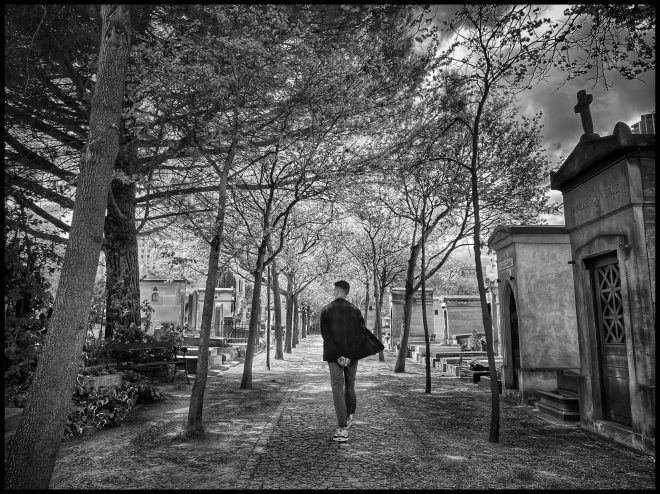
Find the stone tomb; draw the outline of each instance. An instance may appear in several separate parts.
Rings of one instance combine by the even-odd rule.
[[[401,333],[403,322],[404,296],[405,288],[392,288],[390,292],[391,312],[391,326],[392,348],[396,348],[401,339]],[[409,336],[409,344],[413,341],[424,341],[424,331],[422,313],[422,304],[421,289],[414,293]],[[430,289],[426,291],[426,309],[427,321],[429,329],[429,338],[434,334],[433,299],[433,290]]]
[[[214,299],[211,326],[211,335],[219,335],[221,327],[225,322],[225,318],[233,316],[234,304],[235,297],[233,288],[215,288],[214,293]],[[201,331],[201,324],[206,288],[198,288],[189,295],[187,303],[185,304],[186,320],[188,324],[188,329],[192,333]]]
[[[557,171],[551,174],[551,188],[563,193],[565,224],[570,236],[580,352],[579,390],[581,423],[585,427],[629,445],[655,454],[655,134],[633,134],[626,124],[618,122],[611,136],[600,137],[586,130],[579,143]],[[576,108],[576,112],[588,113],[588,108]]]
[[[499,325],[502,329],[502,350],[503,358],[502,379],[504,388],[518,390],[517,394],[522,401],[537,400],[540,392],[557,389],[557,374],[566,369],[578,369],[580,365],[572,271],[570,266],[571,252],[568,234],[563,226],[545,225],[528,225],[510,226],[500,225],[494,231],[488,242],[489,247],[496,251],[498,275],[498,293],[500,304]]]
[[[479,336],[483,336],[484,332],[480,300],[478,296],[464,295],[445,295],[440,297],[440,305],[442,312],[442,321],[440,341],[446,344],[461,345],[459,344],[466,343],[473,330],[477,330]]]

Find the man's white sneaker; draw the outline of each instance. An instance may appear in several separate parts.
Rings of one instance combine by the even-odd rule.
[[[338,442],[347,442],[348,440],[348,432],[347,428],[338,428],[334,434],[332,438],[333,441]]]
[[[354,421],[354,414],[352,414],[348,416],[347,423],[347,428],[349,428],[352,424]]]

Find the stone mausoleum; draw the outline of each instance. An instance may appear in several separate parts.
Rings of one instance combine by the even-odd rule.
[[[211,335],[216,336],[220,335],[221,325],[225,323],[225,318],[233,317],[235,309],[235,293],[234,288],[228,287],[217,287],[215,288],[211,327]],[[201,324],[206,288],[198,288],[189,294],[184,308],[185,314],[185,320],[188,326],[188,331],[192,333],[201,331]]]
[[[390,290],[390,303],[391,311],[390,316],[391,328],[392,348],[396,348],[396,344],[400,342],[403,322],[403,314],[405,289],[396,287]],[[409,341],[420,341],[424,339],[424,331],[422,313],[422,304],[421,289],[414,293],[409,336]],[[426,301],[425,301],[427,320],[430,335],[434,335],[433,295],[433,290],[429,288],[426,292]]]
[[[195,333],[200,331],[205,292],[204,288],[191,289],[190,284],[186,279],[177,279],[169,280],[157,278],[142,278],[140,282],[140,300],[149,302],[152,308],[150,334],[161,324],[172,324],[182,327],[187,326],[188,332]],[[225,318],[234,318],[236,306],[236,290],[232,288],[215,288],[211,328],[212,335],[218,335],[220,331],[220,326],[225,322]]]
[[[441,327],[437,328],[439,341],[448,345],[464,344],[468,340],[473,330],[477,330],[477,332],[480,336],[484,335],[483,323],[480,300],[479,296],[465,295],[444,295],[439,298],[441,314]]]
[[[497,257],[498,295],[500,302],[500,321],[503,364],[502,369],[503,389],[517,390],[520,400],[526,401],[538,399],[541,391],[556,390],[558,373],[569,370],[578,371],[580,366],[572,270],[568,263],[571,259],[571,250],[568,233],[563,225],[501,225],[496,228],[488,241],[489,247],[495,251]]]
[[[612,135],[602,137],[594,133],[588,106],[592,97],[580,90],[575,112],[581,114],[584,131],[580,141],[558,170],[551,174],[551,188],[563,193],[565,224],[570,237],[580,358],[579,390],[581,423],[585,427],[629,445],[655,454],[655,134],[633,134],[625,123],[616,123]]]
[[[154,311],[151,315],[151,321],[150,334],[152,334],[155,328],[164,323],[171,323],[182,327],[184,323],[183,312],[183,306],[185,302],[187,288],[190,283],[185,279],[177,279],[169,280],[158,278],[144,278],[139,280],[140,294],[140,302],[148,301]]]

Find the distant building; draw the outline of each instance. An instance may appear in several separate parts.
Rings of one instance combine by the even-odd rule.
[[[153,335],[153,330],[161,324],[168,323],[183,327],[187,326],[189,332],[194,333],[200,331],[206,279],[194,286],[187,279],[169,279],[150,277],[144,277],[139,281],[140,287],[140,302],[148,301],[154,311],[151,315],[151,327],[149,333]],[[214,334],[219,333],[221,324],[226,323],[225,319],[236,320],[240,322],[245,322],[249,320],[249,312],[245,297],[246,283],[234,275],[235,282],[233,287],[216,287],[214,295],[214,305],[211,322]]]
[[[631,126],[631,130],[633,134],[655,134],[655,112],[651,112],[653,113],[641,115],[640,123],[639,121]]]
[[[153,241],[148,238],[138,238],[138,261],[139,271],[141,274],[145,274],[150,270],[156,270],[160,265],[160,255]]]

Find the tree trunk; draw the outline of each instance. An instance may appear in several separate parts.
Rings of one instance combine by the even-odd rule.
[[[272,284],[271,273],[271,269],[269,265],[268,269],[267,292],[267,309],[266,332],[266,364],[267,370],[270,370],[270,351],[271,319],[271,288]]]
[[[135,205],[136,187],[134,183],[126,184],[116,179],[111,182],[111,197],[108,202],[104,228],[107,246],[105,250],[106,270],[106,317],[105,338],[110,339],[119,325],[127,329],[132,322],[139,327],[141,323],[139,281],[138,248],[135,224]]]
[[[211,244],[201,321],[196,374],[191,393],[186,433],[191,436],[199,436],[204,434],[203,415],[203,402],[208,373],[208,359],[211,324],[213,315],[215,290],[217,282],[220,250],[222,244],[226,205],[228,175],[235,155],[238,142],[237,133],[237,111],[235,107],[234,134],[223,168],[218,189],[219,194],[218,201],[218,209],[215,220],[214,233]]]
[[[293,301],[293,347],[295,348],[300,342],[300,338],[299,331],[300,333],[299,314],[299,304],[297,294],[292,297]]]
[[[292,353],[292,348],[294,348],[293,341],[293,333],[292,329],[293,323],[292,319],[293,313],[293,301],[292,297],[288,294],[285,295],[286,301],[286,321],[285,344],[285,349],[284,349],[286,353]]]
[[[36,371],[25,409],[14,438],[10,441],[5,469],[5,489],[47,489],[51,479],[74,389],[76,375],[81,365],[81,354],[85,337],[94,282],[101,248],[106,201],[110,185],[113,167],[119,150],[119,129],[130,43],[130,18],[128,5],[103,5],[101,9],[102,31],[98,63],[97,83],[91,109],[89,138],[82,159],[76,192],[70,233],[47,337]]]
[[[224,208],[219,207],[216,217],[216,231],[211,243],[207,277],[205,289],[201,321],[196,375],[191,393],[189,410],[186,430],[188,435],[197,436],[204,434],[204,428],[202,416],[203,412],[203,402],[208,372],[208,352],[211,328],[211,323],[214,306],[215,285],[217,278],[218,265],[222,235],[221,229],[224,222]]]
[[[293,306],[292,287],[292,283],[291,276],[287,273],[285,273],[287,280],[287,292],[285,296],[286,298],[286,328],[285,343],[285,347],[284,351],[287,353],[292,353],[292,324]]]
[[[260,305],[261,289],[263,274],[264,259],[266,254],[268,239],[264,239],[258,250],[257,259],[257,266],[254,272],[254,284],[251,305],[251,313],[249,327],[249,331],[245,356],[243,374],[240,389],[252,389],[252,366],[256,345],[260,323],[261,316]]]
[[[474,230],[473,237],[476,274],[482,313],[482,319],[486,340],[491,390],[491,420],[488,439],[489,442],[499,442],[500,411],[499,406],[499,385],[495,366],[493,346],[492,323],[490,312],[488,311],[481,259],[481,244],[480,233],[481,227],[479,201],[478,178],[477,170],[479,145],[479,125],[482,112],[489,93],[489,86],[486,82],[484,91],[476,113],[473,128],[472,139],[471,178],[473,211],[474,215]]]
[[[374,268],[374,293],[375,315],[375,319],[374,323],[375,327],[375,334],[382,343],[383,338],[382,329],[382,320],[381,316],[382,304],[382,300],[384,292],[384,286],[379,285],[378,278],[377,270],[378,269]],[[379,361],[384,362],[384,351],[380,351],[378,355]]]
[[[309,334],[311,326],[311,310],[310,305],[306,306],[306,323],[305,332],[306,336]]]
[[[394,370],[395,373],[405,372],[405,365],[407,353],[407,347],[411,318],[414,292],[413,288],[414,274],[417,259],[420,247],[418,243],[414,243],[411,247],[411,254],[409,258],[408,263],[405,285],[404,298],[404,304],[402,328],[400,340],[400,346]]]
[[[474,252],[476,273],[482,312],[482,320],[486,338],[487,356],[489,367],[489,373],[491,389],[491,420],[488,438],[489,442],[499,442],[499,424],[500,420],[499,399],[499,386],[495,364],[493,345],[492,322],[488,309],[482,267],[481,258],[480,224],[479,207],[478,184],[476,170],[472,169],[472,185],[473,189],[472,193],[474,213]]]
[[[278,360],[283,360],[283,339],[282,322],[281,299],[281,294],[279,286],[278,273],[275,259],[272,262],[273,290],[273,294],[275,318],[275,334],[276,346],[274,359]]]
[[[431,377],[430,354],[430,346],[428,325],[426,309],[426,302],[425,257],[425,246],[424,223],[422,227],[421,246],[421,273],[422,305],[422,316],[424,331],[426,355],[425,354],[426,372],[426,382],[425,393],[430,394],[431,392]],[[422,218],[425,218],[425,208],[423,208]]]
[[[364,317],[365,323],[367,328],[369,328],[368,314],[369,300],[369,290],[370,286],[369,281],[369,276],[365,269],[365,287],[366,285],[365,294]],[[373,328],[373,323],[372,326]]]
[[[302,327],[301,325],[302,331],[302,340],[306,339],[307,333],[307,326],[308,322],[307,321],[308,317],[307,311],[307,307],[303,305],[301,309]]]

